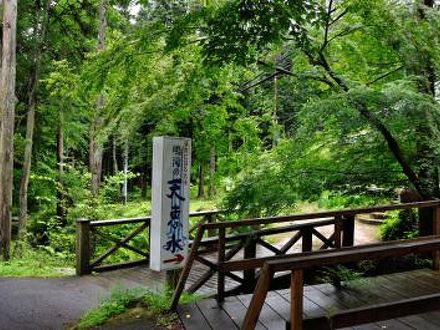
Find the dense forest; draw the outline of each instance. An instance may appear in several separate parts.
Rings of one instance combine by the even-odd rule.
[[[0,101],[0,186],[1,254],[4,259],[26,253],[22,250],[35,249],[70,260],[74,250],[75,218],[101,219],[149,213],[149,206],[141,203],[150,199],[152,140],[154,136],[179,136],[193,138],[192,191],[194,198],[212,200],[210,205],[232,209],[240,216],[272,215],[294,210],[299,203],[306,201],[333,200],[339,206],[375,203],[393,198],[397,189],[411,189],[415,201],[440,197],[439,173],[440,141],[439,73],[440,69],[440,4],[432,0],[111,0],[3,0],[0,4],[2,18]]]

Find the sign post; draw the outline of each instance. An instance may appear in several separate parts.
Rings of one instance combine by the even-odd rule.
[[[150,268],[156,271],[181,269],[188,254],[189,232],[189,194],[191,159],[191,139],[187,138],[165,137],[154,137],[153,142],[153,162],[152,185],[152,211],[150,239]]]

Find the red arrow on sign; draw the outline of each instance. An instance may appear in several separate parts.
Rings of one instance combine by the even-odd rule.
[[[179,254],[175,255],[175,258],[169,259],[162,261],[165,263],[173,263],[178,264],[182,262],[185,258],[183,255]]]

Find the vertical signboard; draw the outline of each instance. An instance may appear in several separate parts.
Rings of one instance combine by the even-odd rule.
[[[165,137],[154,137],[153,142],[152,200],[152,212],[150,240],[150,268],[157,271],[174,269],[182,267],[187,256],[188,250],[189,212],[189,192],[191,160],[191,139],[187,138]]]

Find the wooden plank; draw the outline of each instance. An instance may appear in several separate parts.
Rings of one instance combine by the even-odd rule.
[[[90,258],[91,254],[90,249],[90,220],[86,219],[77,219],[76,222],[76,275],[85,275],[91,273],[90,262]]]
[[[229,297],[225,298],[225,300],[222,305],[223,308],[238,328],[242,327],[247,310],[245,306],[237,297],[233,296],[234,297]],[[258,321],[255,326],[255,329],[260,330],[266,329],[260,321]],[[221,330],[227,330],[226,328]]]
[[[342,246],[342,226],[343,226],[342,222],[343,220],[342,215],[336,215],[335,218],[335,227],[334,231],[335,235],[335,248],[340,249]]]
[[[151,215],[146,217],[123,218],[117,219],[113,219],[97,220],[91,221],[90,225],[93,227],[98,227],[118,225],[124,224],[128,224],[144,222],[150,222],[151,220]],[[189,217],[201,217],[209,215],[216,214],[224,212],[224,210],[211,210],[207,211],[203,211],[193,212],[189,214]]]
[[[291,330],[302,330],[303,328],[303,284],[304,286],[303,279],[303,270],[297,270],[292,272],[291,277],[291,303],[290,318]]]
[[[253,329],[255,325],[259,318],[260,313],[263,307],[265,299],[271,283],[273,277],[273,273],[271,273],[266,264],[262,269],[262,270],[249,306],[248,312],[246,314],[245,320],[242,328],[245,330],[249,330]]]
[[[218,239],[219,237],[218,246],[218,253],[217,264],[220,265],[225,261],[225,228],[219,228]],[[225,287],[225,275],[223,272],[219,271],[217,277],[217,301],[220,302],[224,299]]]
[[[411,272],[407,272],[402,274],[385,275],[383,278],[384,282],[380,283],[382,287],[387,287],[387,289],[394,292],[403,298],[411,298],[415,296],[430,295],[433,290],[431,286],[424,284],[420,281],[426,281],[426,279],[422,272],[418,272],[419,276],[419,281],[414,281],[411,277]],[[426,329],[431,329],[440,328],[440,311],[435,311],[421,315],[415,315],[402,318],[399,320],[413,327],[419,328],[422,323]],[[408,288],[412,288],[409,291]],[[437,288],[437,294],[439,291]]]
[[[186,329],[197,330],[201,330],[212,329],[212,328],[207,321],[196,304],[195,303],[191,304],[180,305],[177,307],[177,311],[183,324]]]
[[[103,220],[99,220],[91,221],[90,223],[91,227],[97,227],[112,226],[116,225],[129,224],[140,223],[144,222],[149,224],[151,220],[151,217],[139,217],[137,218],[129,218],[117,219]]]
[[[438,206],[434,208],[433,217],[433,235],[439,235],[440,233],[440,207]],[[440,271],[440,250],[438,250],[433,252],[433,269],[438,271],[439,269]]]
[[[302,235],[301,231],[298,231],[293,237],[289,239],[289,241],[284,244],[284,245],[280,250],[282,253],[283,254],[287,253],[290,248],[300,239]]]
[[[380,304],[352,309],[340,312],[331,318],[331,323],[335,328],[344,327],[375,321],[385,320],[402,316],[421,313],[433,310],[440,308],[440,293],[431,295],[419,297],[388,303]]]
[[[103,254],[93,261],[91,263],[91,267],[94,267],[98,265],[109,256],[118,250],[122,246],[142,255],[148,258],[148,255],[131,247],[126,244],[127,243],[136,236],[138,235],[149,226],[149,223],[144,223],[137,228],[128,235],[121,240],[114,239],[108,235],[105,235],[95,230],[95,234],[99,235],[108,239],[114,242],[115,244],[104,252]]]
[[[281,255],[282,253],[278,248],[274,246],[260,238],[258,238],[257,241],[257,243],[261,245],[261,246],[274,253],[277,255]]]
[[[328,238],[327,238],[321,233],[315,229],[313,229],[313,234],[324,243],[323,248],[334,247],[335,247],[334,240],[335,235],[334,233]]]
[[[417,283],[412,281],[411,279],[404,275],[400,276],[397,274],[393,274],[393,276],[387,275],[383,276],[382,281],[380,285],[381,287],[385,287],[389,290],[398,293],[401,297],[406,298],[412,298],[418,296],[425,295],[433,293],[431,288],[426,286],[422,286]]]
[[[327,314],[327,311],[319,305],[317,304],[313,301],[309,299],[308,294],[306,289],[309,286],[305,286],[305,291],[303,299],[304,306],[303,313],[304,313],[304,317],[309,319],[321,317]],[[289,305],[290,305],[290,290],[288,289],[285,289],[281,290],[277,290],[277,293],[286,300]],[[289,312],[289,318],[290,316],[290,310]]]
[[[258,321],[262,323],[267,329],[272,330],[286,330],[286,325],[285,321],[281,315],[276,311],[268,304],[263,304],[259,317]],[[241,295],[236,297],[246,306],[250,306],[249,302],[251,301],[252,297],[251,295]],[[242,329],[247,329],[244,321]],[[249,307],[248,309],[248,310],[252,307]]]
[[[311,227],[315,228],[329,225],[334,223],[334,219],[328,219],[324,220],[320,219],[318,220],[312,221],[305,223],[296,224],[285,226],[280,226],[255,230],[251,232],[238,233],[234,234],[229,234],[225,236],[225,241],[228,242],[239,240],[244,240],[250,236],[257,237],[269,236],[274,235],[301,230],[303,228]],[[206,238],[201,242],[201,246],[212,245],[218,244],[218,237],[209,237],[211,238]]]
[[[210,267],[213,263],[209,264],[211,265],[207,265],[209,268],[203,275],[188,288],[188,292],[194,293],[196,291],[204,285],[218,270],[218,268],[216,264],[214,268]],[[241,243],[237,244],[231,249],[226,253],[225,260],[229,260],[233,257],[240,251],[243,246],[243,242],[239,242]],[[197,257],[196,255],[196,260],[199,260],[201,258],[199,254]]]
[[[418,315],[412,315],[414,316],[410,316],[399,318],[399,320],[410,326],[411,326],[415,329],[422,330],[437,330],[440,328],[438,324],[433,324],[430,317],[426,317]],[[421,314],[424,315],[429,315],[427,314]]]
[[[436,290],[436,292],[440,292],[440,274],[435,271],[431,271],[424,269],[425,270],[420,270],[396,274],[394,275],[399,279],[404,277],[413,283],[411,285],[415,284],[418,285],[422,285],[431,289],[432,290]]]
[[[414,330],[415,328],[409,326],[399,321],[400,322],[389,322],[389,320],[384,320],[386,321],[382,321],[375,323],[369,323],[352,327],[351,329],[356,330],[404,330],[402,329],[409,330]],[[346,329],[348,328],[341,328],[341,330]],[[392,320],[390,321],[394,321],[396,320]]]
[[[206,229],[222,228],[235,228],[245,226],[261,225],[275,223],[280,223],[294,221],[317,219],[333,217],[340,215],[344,217],[364,213],[384,212],[386,211],[406,209],[417,208],[427,208],[440,205],[440,200],[433,200],[431,201],[417,202],[401,204],[388,205],[353,209],[348,209],[336,211],[320,212],[316,213],[293,215],[262,218],[247,219],[238,221],[228,222],[220,222],[213,224],[205,224],[201,225]]]
[[[233,321],[230,317],[222,307],[222,304],[217,303],[215,299],[206,299],[200,301],[196,303],[200,311],[208,322],[212,329],[216,330],[216,329],[220,330],[229,329],[233,330],[234,329],[240,329]],[[190,327],[189,330],[193,330]]]
[[[398,283],[400,279],[397,278],[398,274],[393,274],[389,275],[381,276],[366,279],[366,281],[362,281],[356,284],[353,290],[351,290],[353,295],[355,295],[371,304],[378,304],[391,302],[403,299],[404,297],[399,291],[391,290],[392,283]],[[417,316],[411,316],[404,319],[401,318],[385,320],[377,322],[377,326],[381,329],[386,326],[389,329],[417,329],[412,326],[415,317],[417,322]],[[357,330],[363,330],[366,325],[353,327]],[[391,285],[386,277],[393,278]],[[408,272],[409,274],[413,274],[415,272]],[[418,273],[421,271],[415,271]],[[406,290],[407,287],[403,289]]]
[[[218,264],[216,264],[200,256],[196,256],[196,258],[195,260],[215,271],[219,272],[219,269]],[[220,274],[224,277],[225,276],[227,276],[240,283],[243,283],[244,280],[242,278],[235,274],[230,272],[223,272]]]
[[[288,270],[292,267],[299,268],[321,266],[332,264],[351,262],[370,258],[374,258],[380,255],[384,257],[405,255],[411,252],[424,252],[435,249],[440,243],[440,235],[436,236],[424,237],[421,238],[369,244],[342,248],[338,251],[330,250],[324,250],[305,253],[296,253],[278,256],[273,256],[242,260],[234,260],[226,262],[221,265],[221,269],[225,271],[241,271],[247,269],[259,268],[266,262],[273,263],[275,267],[274,271]],[[362,255],[357,254],[362,253]]]
[[[338,288],[330,284],[324,284],[315,286],[317,289],[328,296],[335,298],[338,303],[345,307],[345,309],[353,308],[371,305],[371,296],[366,295],[362,290],[356,290],[356,284],[352,284],[353,286]],[[380,329],[386,325],[388,327],[392,327],[403,330],[412,328],[396,320],[388,320],[386,322],[371,324],[360,326],[361,329]]]
[[[93,271],[97,272],[101,272],[110,271],[118,269],[129,268],[142,265],[147,266],[149,263],[149,258],[144,258],[140,260],[138,260],[125,262],[121,263],[105,265],[97,266],[93,267]]]
[[[244,282],[242,286],[245,293],[251,293],[255,287],[256,283],[256,273],[255,269],[249,269],[243,271],[243,276]],[[247,238],[244,248],[244,252],[243,257],[245,259],[251,259],[256,258],[256,247],[257,249],[255,238],[251,236]]]
[[[353,246],[354,244],[355,221],[355,216],[353,215],[349,215],[348,217],[347,215],[343,222],[343,232],[342,245],[345,246]]]
[[[412,239],[395,241],[378,244],[365,245],[361,247],[349,247],[334,251],[334,250],[315,252],[309,255],[305,254],[297,256],[290,255],[290,259],[283,256],[273,257],[276,258],[267,262],[274,272],[297,269],[302,269],[306,268],[351,262],[368,259],[372,259],[401,256],[413,253],[419,253],[428,252],[436,249],[440,249],[440,236],[433,236],[429,237],[424,237],[416,239]]]
[[[204,231],[202,227],[199,227],[196,238],[191,248],[190,253],[186,259],[185,265],[181,274],[177,285],[174,291],[171,301],[170,309],[175,310],[179,302],[182,293],[185,287],[185,284],[189,275],[196,256],[198,247],[201,240],[203,236]]]
[[[302,252],[305,252],[312,251],[313,245],[313,231],[315,230],[314,228],[306,227],[301,230],[302,242]]]
[[[276,291],[270,291],[272,292],[268,292],[265,303],[278,313],[283,320],[288,321],[290,318],[290,302],[281,295]]]
[[[341,310],[345,310],[345,306],[339,302],[335,297],[328,296],[320,291],[314,286],[305,286],[304,289],[304,295],[310,300],[322,308],[326,313],[326,315],[335,313]]]

